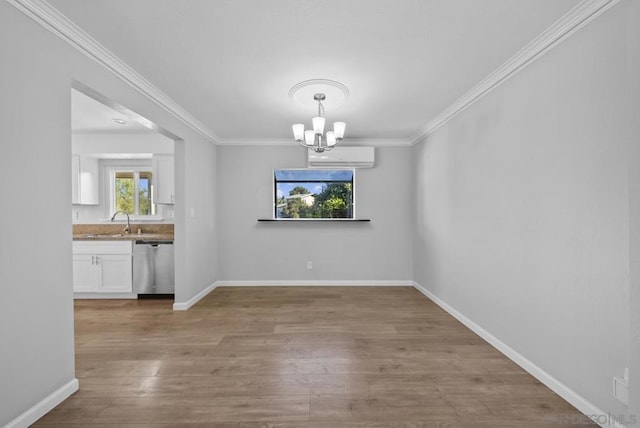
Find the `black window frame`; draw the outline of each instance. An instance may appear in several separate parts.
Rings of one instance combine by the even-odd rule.
[[[272,194],[273,198],[273,219],[278,220],[297,220],[301,221],[310,220],[328,220],[345,219],[352,220],[356,219],[355,206],[356,208],[355,197],[355,180],[356,172],[355,168],[325,168],[321,169],[303,168],[282,168],[273,170],[273,190]],[[294,218],[278,217],[278,183],[287,183],[291,184],[300,183],[346,183],[351,184],[350,200],[347,206],[347,217],[314,217]],[[314,179],[290,179],[286,180],[277,178],[277,171],[313,171],[319,173],[333,171],[347,171],[351,173],[351,180]]]

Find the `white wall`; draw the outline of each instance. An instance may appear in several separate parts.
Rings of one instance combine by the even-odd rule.
[[[176,202],[176,253],[176,299],[187,300],[216,280],[217,264],[216,256],[215,181],[211,177],[216,169],[215,146],[95,62],[85,57],[31,20],[6,2],[0,2],[0,93],[1,143],[0,171],[4,204],[0,210],[0,286],[3,292],[0,307],[0,425],[4,425],[30,409],[50,394],[74,379],[73,324],[71,257],[71,222],[69,216],[71,201],[70,173],[71,169],[70,94],[72,80],[76,80],[137,113],[184,139],[181,155],[175,158],[179,166],[176,181],[178,188],[186,189]],[[199,207],[194,216],[185,216],[184,207]],[[201,257],[185,257],[196,253]]]
[[[628,34],[627,38],[628,66],[627,71],[628,121],[625,127],[629,129],[628,140],[630,147],[629,191],[630,203],[629,217],[630,221],[630,273],[631,277],[630,324],[630,372],[631,376],[630,391],[629,414],[635,415],[640,422],[640,77],[640,23],[640,1],[631,1],[626,4]]]
[[[72,152],[76,154],[125,153],[138,154],[136,153],[174,154],[174,141],[160,134],[153,134],[72,134]]]
[[[282,223],[258,223],[257,218],[273,218],[273,169],[306,167],[306,151],[297,145],[272,147],[246,146],[218,146],[220,240],[219,245],[220,271],[221,278],[227,280],[405,280],[411,280],[410,189],[410,164],[412,148],[376,147],[376,166],[371,169],[357,169],[355,181],[356,215],[360,218],[370,218],[372,223]],[[306,270],[306,261],[313,261],[313,270]]]
[[[175,290],[175,302],[179,304],[187,301],[220,278],[218,256],[219,239],[218,235],[217,206],[218,202],[217,189],[217,146],[210,144],[193,145],[190,141],[176,143],[175,152],[176,173],[175,236],[176,251],[180,253],[183,260],[176,260],[176,276],[184,279]]]
[[[0,219],[0,286],[2,293],[0,308],[0,427],[4,425],[45,397],[74,380],[73,319],[71,273],[71,223],[69,219],[70,195],[70,95],[68,75],[53,51],[29,48],[29,43],[22,44],[25,30],[23,17],[5,2],[0,2],[0,56],[3,60],[0,69],[0,126],[2,154],[0,158],[0,181],[3,185]],[[46,44],[48,37],[40,33],[29,36],[28,42]]]
[[[629,361],[629,275],[628,150],[624,127],[626,83],[626,2],[610,10],[437,130],[415,148],[416,189],[417,197],[414,248],[414,280],[603,411],[624,415],[626,408],[612,397],[612,375],[621,376]]]

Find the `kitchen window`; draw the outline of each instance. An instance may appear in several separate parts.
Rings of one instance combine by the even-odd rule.
[[[274,171],[274,219],[355,219],[354,206],[354,169],[283,169]]]
[[[153,200],[153,177],[150,166],[138,165],[130,166],[106,166],[106,174],[108,186],[109,203],[107,205],[109,208],[109,216],[117,211],[123,211],[134,217],[149,217],[157,215],[157,208]]]

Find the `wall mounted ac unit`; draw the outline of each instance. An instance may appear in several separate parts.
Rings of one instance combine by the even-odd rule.
[[[333,150],[318,153],[308,150],[308,168],[370,168],[374,166],[374,147],[335,147]]]

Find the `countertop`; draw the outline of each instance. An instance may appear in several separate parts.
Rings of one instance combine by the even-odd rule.
[[[92,234],[73,234],[73,240],[76,241],[127,241],[135,241],[139,240],[144,241],[153,241],[168,240],[172,241],[174,238],[174,234],[160,233],[145,233],[139,234],[135,233],[129,234]]]
[[[168,240],[172,241],[174,238],[174,224],[157,224],[147,223],[141,224],[131,223],[130,227],[133,233],[127,234],[123,234],[123,230],[126,223],[102,223],[98,224],[73,224],[73,241],[80,241],[153,241]],[[139,235],[137,231],[141,232]]]

